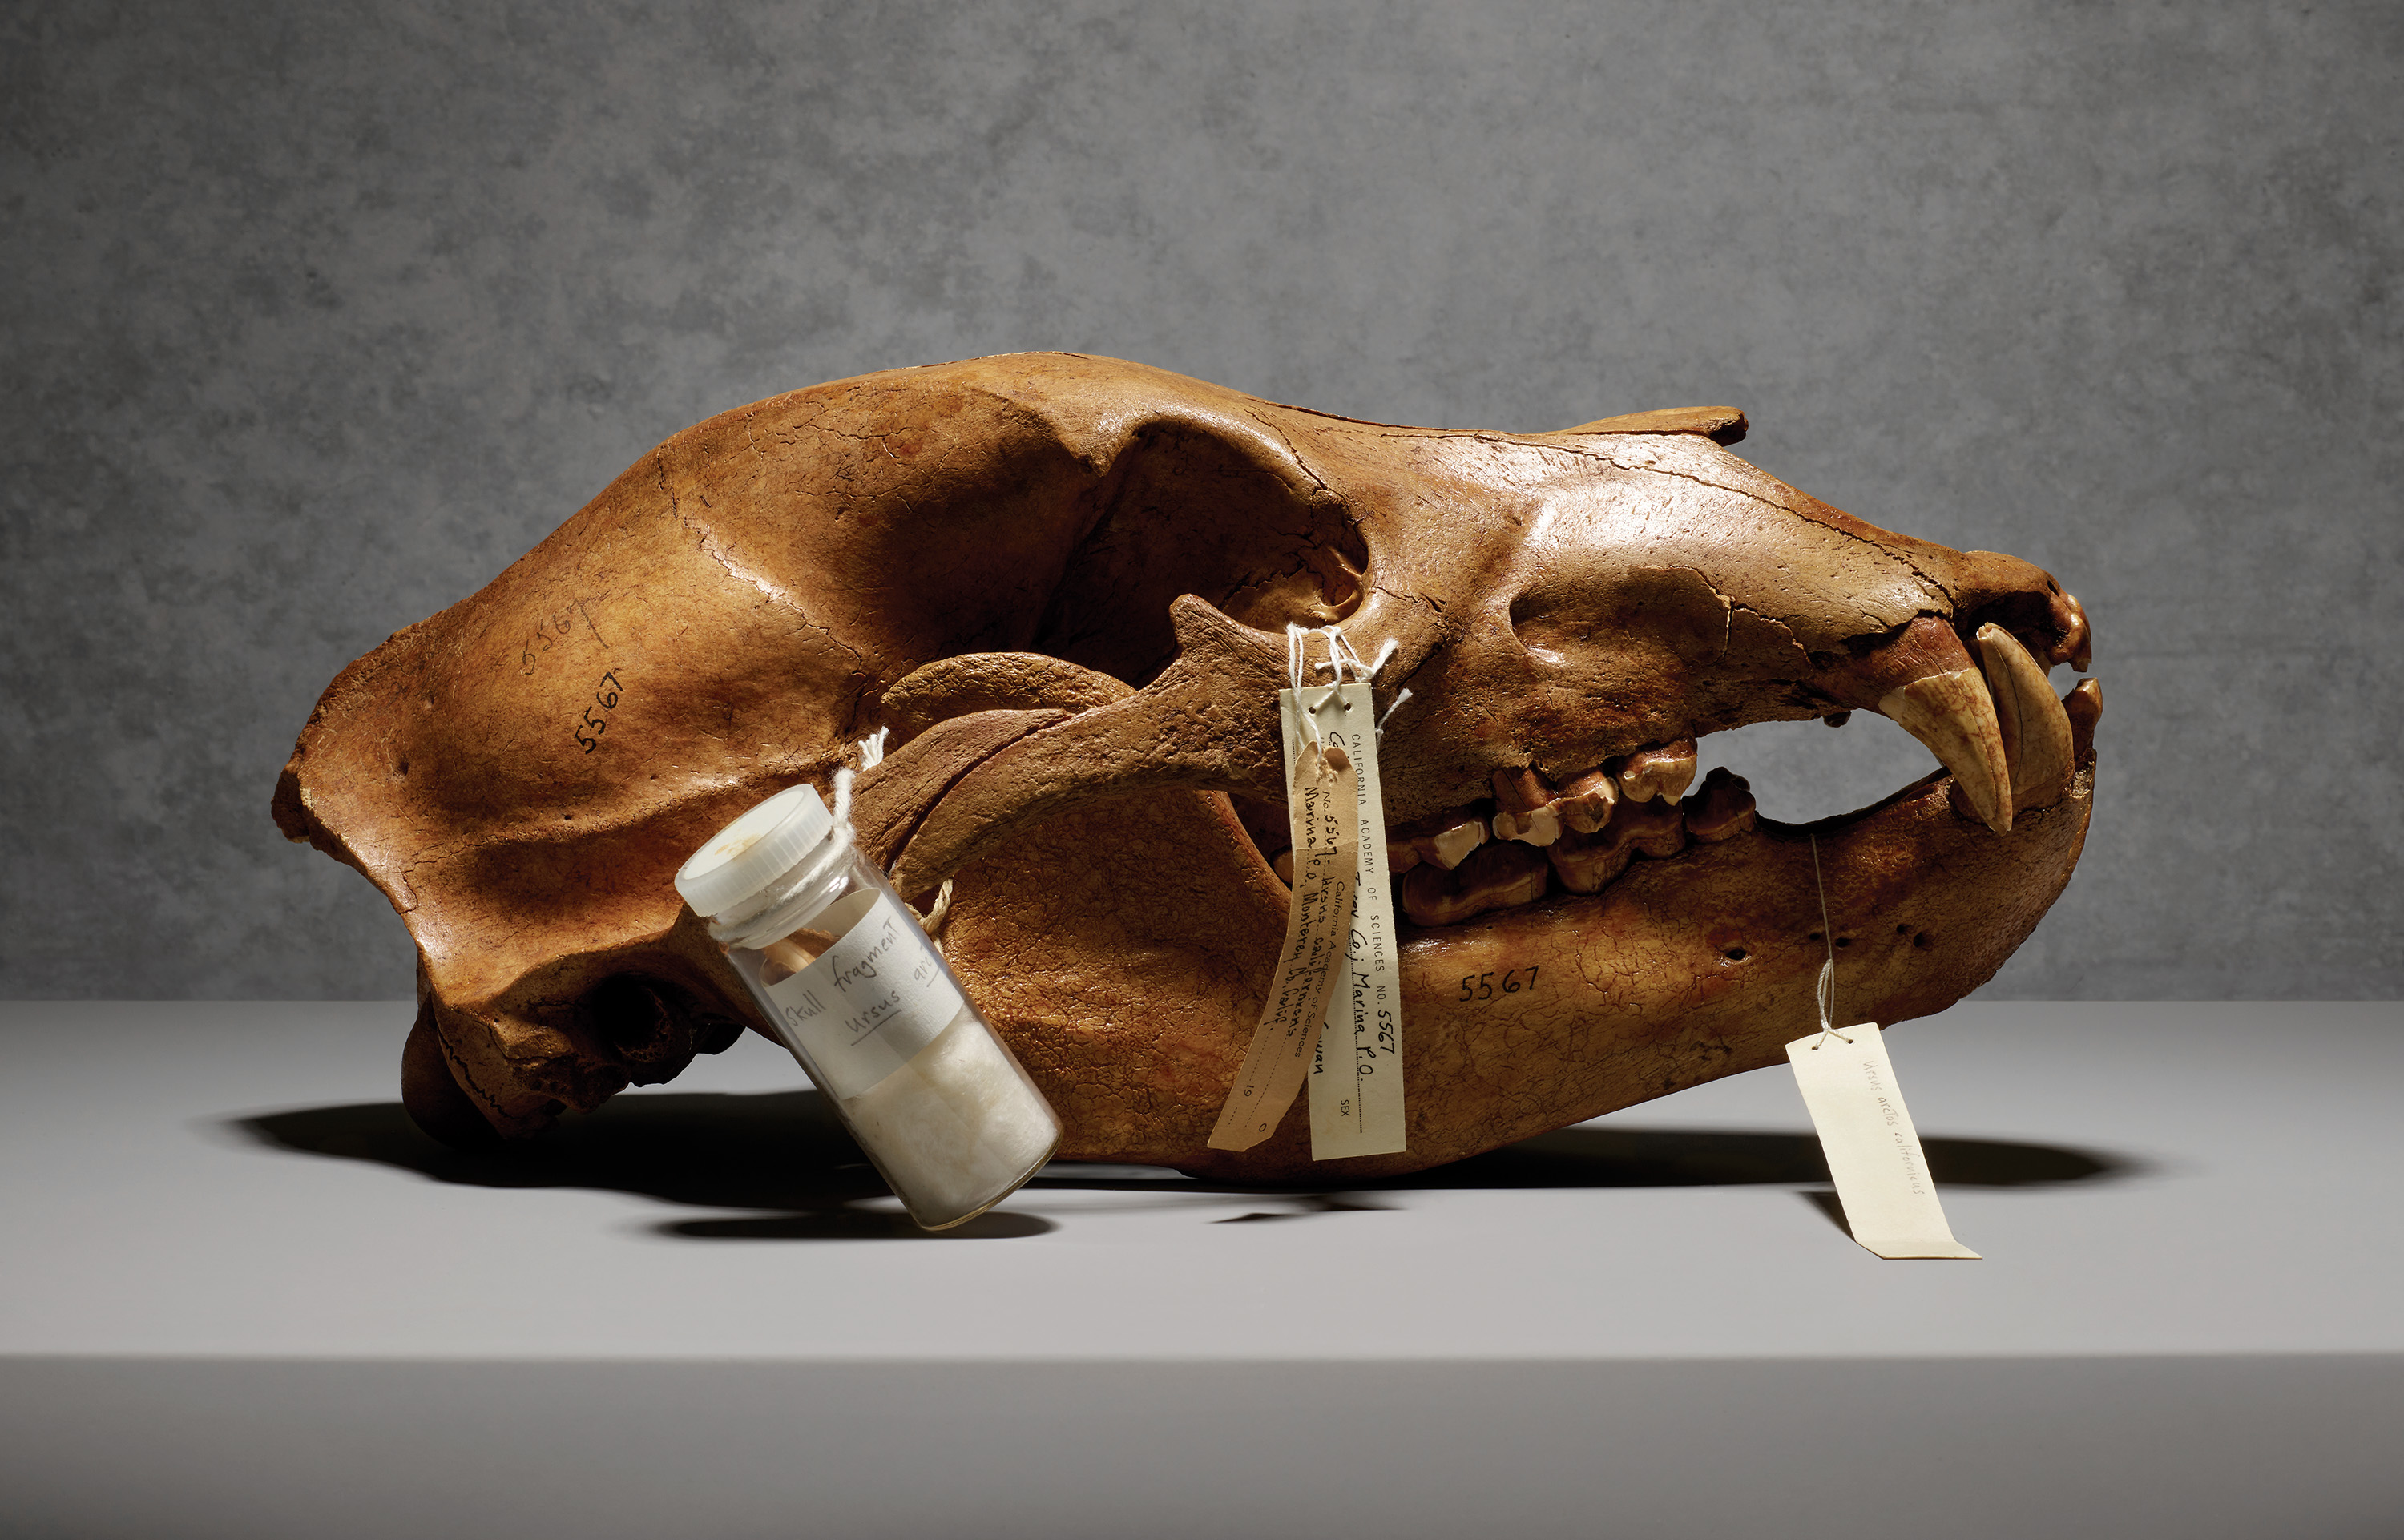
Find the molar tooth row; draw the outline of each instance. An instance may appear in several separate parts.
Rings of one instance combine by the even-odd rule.
[[[1421,927],[1453,925],[1488,912],[1529,903],[1543,897],[1556,878],[1566,890],[1587,895],[1600,890],[1640,855],[1658,859],[1675,855],[1689,842],[1720,843],[1753,830],[1756,821],[1754,800],[1744,778],[1723,768],[1713,770],[1697,794],[1682,803],[1659,799],[1607,801],[1608,814],[1594,829],[1561,828],[1542,848],[1523,839],[1506,838],[1474,848],[1453,870],[1426,861],[1408,868],[1398,866],[1397,893],[1406,917]],[[1564,806],[1564,798],[1545,805]]]
[[[1608,764],[1582,772],[1558,789],[1530,767],[1499,770],[1492,777],[1497,809],[1492,820],[1493,837],[1550,848],[1567,833],[1594,834],[1606,828],[1619,805],[1657,801],[1672,808],[1693,782],[1698,749],[1691,736],[1670,744],[1641,749],[1626,757],[1615,771]]]

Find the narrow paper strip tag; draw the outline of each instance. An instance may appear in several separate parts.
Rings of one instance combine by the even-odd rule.
[[[1314,1161],[1405,1151],[1400,982],[1372,691],[1365,682],[1302,692],[1325,743],[1343,748],[1352,760],[1357,784],[1358,854],[1343,976],[1330,1000],[1308,1082]],[[1305,739],[1293,692],[1280,695],[1287,762],[1292,764]]]
[[[1980,1254],[1956,1241],[1945,1218],[1917,1132],[1900,1095],[1880,1030],[1872,1023],[1810,1034],[1785,1045],[1799,1088],[1815,1127],[1852,1236],[1865,1248],[1885,1258],[1978,1258]]]
[[[1308,745],[1289,764],[1289,805],[1294,879],[1285,936],[1259,1025],[1207,1145],[1235,1152],[1251,1148],[1272,1134],[1299,1092],[1313,1058],[1329,1000],[1341,977],[1358,855],[1357,783],[1349,754],[1337,748],[1323,755],[1316,745]]]

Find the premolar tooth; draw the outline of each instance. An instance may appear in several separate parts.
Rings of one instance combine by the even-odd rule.
[[[1479,914],[1531,902],[1545,893],[1549,868],[1544,854],[1522,844],[1507,841],[1482,847],[1462,861],[1458,871],[1448,872],[1425,864],[1407,873],[1395,884],[1405,915],[1415,924],[1425,927],[1457,924]]]
[[[1492,780],[1498,805],[1492,826],[1495,837],[1538,847],[1548,847],[1559,838],[1564,825],[1557,803],[1558,791],[1531,768],[1494,771]]]
[[[2064,793],[2072,769],[2071,725],[2062,703],[2052,695],[2045,672],[2013,636],[1994,623],[1983,624],[1977,637],[2007,764],[2014,810],[2053,804]]]
[[[1624,798],[1639,803],[1656,798],[1674,805],[1690,787],[1696,771],[1698,752],[1697,743],[1691,736],[1665,746],[1641,749],[1629,756],[1618,775]]]
[[[1558,803],[1562,822],[1569,831],[1584,834],[1595,833],[1606,826],[1620,797],[1617,777],[1599,767],[1571,778],[1564,787]]]
[[[1698,843],[1720,843],[1754,830],[1757,820],[1755,800],[1745,778],[1721,766],[1709,772],[1698,793],[1683,804],[1685,830]]]
[[[1978,671],[1957,638],[1946,632],[1951,651],[1964,666],[1925,673],[1886,693],[1873,708],[1898,723],[1931,750],[1954,778],[1975,816],[1998,833],[2009,833],[2012,821],[2011,781],[1994,704]]]
[[[1390,852],[1397,844],[1407,844],[1421,861],[1447,871],[1456,869],[1471,851],[1487,842],[1489,835],[1485,819],[1466,809],[1455,809],[1419,819],[1388,830]],[[1397,864],[1395,871],[1405,869]]]

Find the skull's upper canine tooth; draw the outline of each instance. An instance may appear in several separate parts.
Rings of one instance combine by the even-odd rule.
[[[1664,746],[1641,749],[1629,755],[1618,776],[1625,799],[1640,803],[1656,797],[1673,805],[1684,795],[1694,779],[1698,755],[1697,743],[1691,736]]]
[[[2014,811],[2055,803],[2067,788],[2073,766],[2071,724],[2062,702],[2052,695],[2044,671],[2012,635],[1992,623],[1981,626],[1977,637],[2008,767]]]
[[[1558,791],[1531,768],[1496,770],[1491,777],[1498,802],[1492,828],[1497,838],[1539,847],[1548,846],[1559,839],[1563,827],[1560,810],[1557,805]]]
[[[1908,663],[1907,678],[1887,689],[1872,708],[1898,723],[1931,750],[1951,775],[1974,815],[1998,833],[2008,833],[2012,822],[2011,782],[1994,705],[1976,663],[1951,628],[1929,616],[1911,627],[1889,665]]]

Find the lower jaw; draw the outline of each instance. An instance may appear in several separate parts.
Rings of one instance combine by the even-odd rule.
[[[1950,806],[1950,777],[1936,775],[1861,813],[1802,827],[1761,820],[1751,833],[1657,861],[1641,859],[1597,895],[1560,893],[1441,928],[1399,929],[1409,1148],[1405,1154],[1312,1163],[1306,1116],[1291,1114],[1272,1140],[1239,1155],[1202,1150],[1174,1163],[1197,1174],[1256,1180],[1338,1180],[1422,1169],[1719,1077],[1782,1061],[1784,1043],[1819,1025],[1814,994],[1821,965],[1834,955],[1838,1021],[1890,1024],[1942,1011],[1988,980],[2032,931],[2066,883],[2082,846],[2091,806],[2091,759],[2059,803],[2020,813],[2011,833],[1998,836]]]

